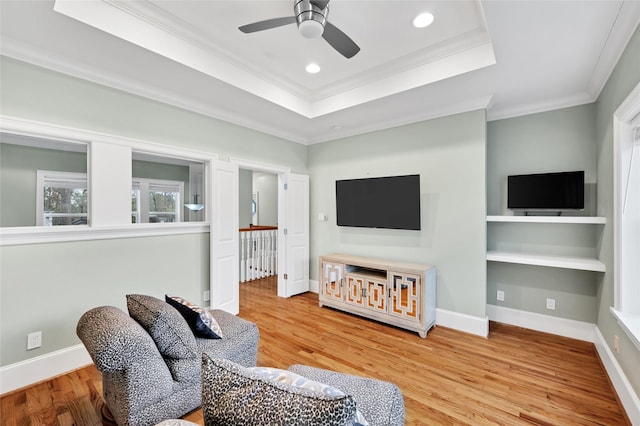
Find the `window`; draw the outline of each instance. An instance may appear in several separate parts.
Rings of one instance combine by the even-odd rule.
[[[134,178],[132,185],[132,223],[155,223],[178,222],[182,222],[182,204],[184,189],[184,183],[179,181],[157,180]]]
[[[37,176],[38,188],[36,204],[38,210],[36,214],[37,226],[83,225],[87,225],[87,179],[85,173],[77,173],[37,170]],[[158,180],[134,178],[132,182],[132,223],[155,223],[182,222],[182,202],[185,183],[178,181]]]
[[[87,222],[88,198],[85,174],[87,170],[87,143],[70,142],[6,133],[0,130],[0,227],[6,228],[61,225],[72,224],[83,224]],[[55,171],[55,175],[49,175],[47,202],[48,217],[44,218],[44,180],[46,171]],[[73,182],[63,187],[66,181],[74,181],[77,173],[81,175],[81,182]]]
[[[87,183],[86,174],[78,173],[37,170],[37,177],[36,224],[40,226],[87,225]]]

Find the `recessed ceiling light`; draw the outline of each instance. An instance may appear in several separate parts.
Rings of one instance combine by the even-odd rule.
[[[413,21],[413,25],[417,28],[424,28],[428,26],[434,21],[434,16],[430,13],[426,12],[420,14],[415,17]]]
[[[320,70],[320,66],[314,63],[310,63],[305,68],[308,73],[314,74],[319,72]]]

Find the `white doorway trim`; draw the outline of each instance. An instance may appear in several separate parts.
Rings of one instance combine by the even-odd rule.
[[[287,290],[286,281],[283,276],[286,270],[286,245],[283,224],[286,223],[286,197],[283,182],[286,182],[288,176],[291,171],[291,168],[255,161],[236,158],[231,157],[229,162],[237,165],[240,169],[251,170],[255,172],[260,172],[274,174],[278,175],[278,210],[277,215],[278,221],[277,254],[278,262],[277,269],[278,273],[277,284],[277,295],[280,297],[287,297]],[[235,188],[238,193],[240,188]]]

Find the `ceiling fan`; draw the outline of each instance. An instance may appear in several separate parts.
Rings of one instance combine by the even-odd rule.
[[[327,20],[329,12],[329,0],[294,0],[294,16],[275,18],[261,21],[241,26],[238,29],[244,33],[251,33],[274,28],[294,23],[297,23],[299,31],[306,38],[314,39],[321,36],[336,50],[347,58],[351,58],[360,51],[360,47],[343,32]]]

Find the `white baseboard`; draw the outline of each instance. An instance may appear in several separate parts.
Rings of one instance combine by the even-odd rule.
[[[487,307],[487,313],[490,320],[548,333],[590,342],[594,342],[594,336],[595,324],[551,316],[509,308],[488,304]]]
[[[632,425],[640,425],[640,399],[634,390],[605,340],[599,329],[596,326],[594,336],[595,336],[594,343],[606,371],[614,387]]]
[[[309,287],[311,292],[315,293],[319,293],[319,281],[317,280],[309,280]]]
[[[482,318],[437,308],[436,311],[436,324],[446,327],[476,335],[483,337],[488,337],[489,331],[489,321],[487,317]]]
[[[90,356],[82,344],[79,344],[74,346],[46,354],[0,368],[0,395],[34,384],[85,366],[92,363]]]

